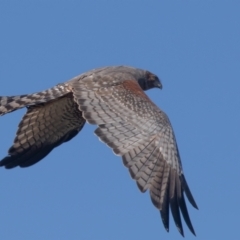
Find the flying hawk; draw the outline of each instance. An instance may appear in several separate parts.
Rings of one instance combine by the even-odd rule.
[[[175,223],[180,233],[184,236],[180,215],[180,211],[191,232],[195,235],[188,213],[184,197],[184,191],[192,206],[198,208],[185,179],[177,145],[173,130],[167,115],[156,106],[143,91],[154,88],[162,88],[162,84],[157,76],[148,71],[126,66],[114,66],[91,70],[76,77],[64,83],[59,84],[45,91],[27,95],[0,97],[0,116],[27,106],[27,111],[20,123],[13,145],[8,151],[8,155],[0,161],[0,165],[8,169],[18,166],[23,167],[28,167],[38,162],[51,152],[54,148],[70,140],[78,134],[83,127],[86,121],[91,124],[95,124],[99,127],[95,131],[96,135],[113,150],[115,154],[121,156],[124,164],[128,168],[132,178],[136,180],[138,188],[143,192],[149,189],[151,200],[155,207],[160,210],[161,216],[165,229],[169,231],[169,207],[170,207]]]

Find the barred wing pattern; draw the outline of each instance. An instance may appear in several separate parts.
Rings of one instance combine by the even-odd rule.
[[[126,80],[117,84],[113,82],[112,86],[109,77],[106,85],[104,79],[98,79],[97,83],[91,77],[83,79],[76,80],[68,84],[72,87],[75,101],[79,104],[79,108],[83,112],[83,116],[89,123],[99,125],[95,132],[98,137],[110,147],[111,147],[116,154],[122,156],[124,165],[129,169],[131,176],[135,179],[140,190],[144,192],[149,188],[151,198],[153,203],[160,211],[164,225],[167,231],[169,230],[169,203],[176,226],[182,235],[184,235],[180,216],[180,210],[191,232],[195,235],[193,227],[190,220],[186,206],[183,192],[185,192],[192,205],[197,208],[196,204],[186,182],[183,174],[179,155],[175,139],[171,125],[167,117],[146,95],[135,80]]]
[[[5,166],[7,168],[12,168],[17,166],[26,167],[30,166],[39,161],[51,152],[54,148],[76,136],[85,124],[85,119],[83,119],[81,113],[78,109],[77,105],[73,100],[71,93],[61,98],[45,103],[38,105],[29,107],[26,113],[20,123],[13,146],[9,150],[9,156],[5,157],[0,163],[1,166]]]
[[[124,164],[142,192],[149,190],[152,202],[160,211],[163,223],[167,231],[169,230],[169,208],[170,208],[176,225],[180,233],[184,236],[181,220],[180,211],[191,232],[195,234],[194,230],[189,217],[184,197],[184,192],[190,203],[197,209],[196,204],[185,179],[175,138],[169,119],[147,96],[143,91],[154,88],[163,88],[157,76],[148,71],[126,66],[114,66],[91,70],[74,78],[67,82],[55,86],[47,90],[33,94],[5,97],[0,96],[0,116],[27,106],[27,111],[20,123],[13,145],[9,150],[8,155],[0,161],[0,166],[7,168],[12,168],[17,166],[26,167],[33,165],[45,157],[56,147],[65,142],[70,140],[79,133],[86,121],[91,124],[99,125],[94,133],[113,150],[115,154],[121,156]]]

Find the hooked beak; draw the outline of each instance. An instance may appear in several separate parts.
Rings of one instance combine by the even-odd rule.
[[[161,89],[162,89],[163,86],[162,85],[159,79],[157,78],[154,82],[154,87]]]

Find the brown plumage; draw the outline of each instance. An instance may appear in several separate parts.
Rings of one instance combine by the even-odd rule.
[[[136,180],[139,189],[143,192],[149,189],[152,202],[160,211],[164,227],[169,231],[169,208],[170,208],[176,225],[180,233],[184,236],[180,215],[180,211],[191,232],[195,235],[188,213],[184,197],[184,191],[192,206],[197,207],[184,176],[179,153],[173,130],[168,117],[147,96],[144,91],[155,87],[162,88],[161,83],[157,76],[147,71],[125,66],[119,66],[96,69],[80,75],[63,84],[59,84],[52,88],[45,91],[33,94],[9,97],[0,97],[0,116],[23,107],[27,107],[27,112],[20,123],[13,146],[9,149],[8,156],[0,161],[0,165],[10,169],[17,166],[24,167],[31,166],[46,156],[54,148],[76,136],[82,128],[86,121],[91,124],[99,125],[95,132],[98,137],[112,149],[114,153],[122,157],[124,165],[128,168],[132,178]]]

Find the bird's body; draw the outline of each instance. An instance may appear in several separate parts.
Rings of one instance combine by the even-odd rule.
[[[169,205],[172,212],[174,220],[182,236],[183,230],[180,215],[180,209],[187,225],[193,234],[195,233],[188,215],[183,193],[184,192],[193,206],[197,208],[184,176],[176,141],[169,119],[148,97],[143,91],[156,87],[161,88],[161,83],[157,76],[147,71],[135,68],[122,66],[95,69],[85,73],[45,91],[33,94],[8,97],[0,97],[0,116],[23,107],[27,107],[27,111],[20,123],[13,146],[9,150],[9,155],[0,161],[0,165],[10,169],[17,166],[24,167],[31,166],[50,153],[52,149],[69,140],[78,134],[86,122],[98,125],[95,133],[101,140],[113,149],[114,153],[122,157],[124,165],[128,168],[133,179],[135,179],[140,190],[144,192],[149,189],[152,202],[160,211],[165,228],[169,230]]]

